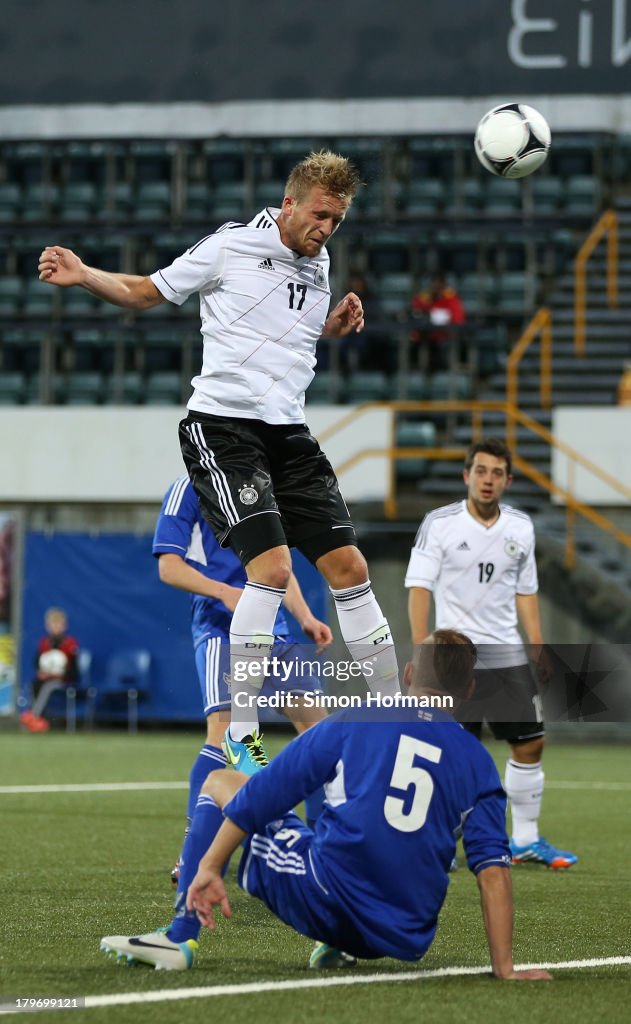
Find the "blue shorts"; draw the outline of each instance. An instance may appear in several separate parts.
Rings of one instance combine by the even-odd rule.
[[[230,645],[227,639],[220,637],[209,637],[198,645],[195,650],[195,656],[205,715],[230,708]],[[281,677],[267,676],[262,686],[261,693],[269,696],[280,690],[297,694],[322,692],[319,679],[305,670],[304,675],[300,668],[302,662],[299,656],[300,644],[279,642],[273,646],[272,655],[278,657],[285,665],[290,665],[291,671],[286,681]]]
[[[293,811],[267,825],[264,833],[256,833],[245,840],[238,872],[239,885],[250,895],[259,899],[281,920],[299,933],[318,941],[322,941],[356,956],[369,959],[379,958],[386,954],[367,945],[358,929],[348,918],[318,878],[313,865],[310,848],[315,835]]]

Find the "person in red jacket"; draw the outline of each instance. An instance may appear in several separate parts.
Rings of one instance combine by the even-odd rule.
[[[32,708],[23,712],[20,717],[22,723],[30,732],[45,732],[50,728],[49,723],[43,716],[43,712],[50,697],[53,692],[77,681],[79,644],[68,632],[68,620],[65,610],[53,606],[45,613],[45,633],[38,642],[35,663],[36,674],[32,685],[34,702]]]
[[[430,281],[429,288],[416,294],[411,303],[412,316],[427,321],[422,329],[414,330],[411,334],[411,342],[419,347],[420,357],[420,346],[427,346],[427,360],[420,358],[421,363],[426,362],[429,371],[446,370],[449,366],[449,343],[452,337],[451,327],[464,324],[466,316],[462,302],[456,291],[448,286],[443,274],[435,274]]]

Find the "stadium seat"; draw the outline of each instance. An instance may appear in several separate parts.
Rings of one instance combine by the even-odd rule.
[[[211,139],[203,143],[202,152],[205,158],[208,180],[216,184],[223,183],[242,182],[245,174],[245,163],[246,145],[243,141],[235,139]]]
[[[112,655],[107,661],[102,684],[98,685],[97,708],[99,713],[118,712],[122,709],[126,709],[128,727],[129,733],[138,733],[138,702],[149,697],[151,656],[148,650],[139,648],[120,651]]]
[[[59,190],[58,186],[51,184],[34,183],[26,186],[22,195],[22,202],[21,217],[23,221],[47,221],[58,212]]]
[[[180,369],[182,361],[182,339],[178,331],[166,326],[150,324],[144,325],[142,348],[144,360],[144,368],[147,373],[152,373],[168,371],[176,371]]]
[[[396,430],[396,441],[397,447],[406,448],[432,447],[436,441],[436,428],[433,422],[408,420],[400,418]],[[405,459],[397,459],[395,463],[396,476],[398,480],[418,480],[426,474],[428,466],[427,460],[420,458],[409,458]]]
[[[151,221],[162,222],[170,220],[172,209],[172,195],[170,183],[162,181],[146,181],[139,184],[134,198],[133,209],[133,216],[136,221]]]
[[[585,215],[590,216],[594,215],[601,202],[601,187],[597,177],[589,175],[575,175],[568,178],[565,184],[565,213],[573,215]]]
[[[520,185],[518,181],[495,177],[489,174],[485,182],[484,199],[484,211],[493,215],[504,216],[513,216],[521,211],[521,196]]]
[[[65,378],[60,374],[48,375],[42,375],[38,373],[31,376],[27,381],[25,393],[25,401],[29,404],[57,404],[65,398],[66,386]]]
[[[34,276],[25,280],[24,292],[23,313],[25,317],[51,317],[54,311],[60,309],[62,291],[44,282]]]
[[[145,398],[145,388],[142,375],[137,371],[127,371],[120,377],[113,374],[107,380],[105,392],[105,402],[111,404],[140,404]]]
[[[247,204],[251,206],[250,215],[256,213],[255,204],[247,198],[246,185],[241,181],[219,182],[210,195],[209,215],[218,221],[227,220],[240,220]],[[282,197],[282,193],[277,201],[278,203]]]
[[[172,176],[172,166],[177,144],[166,140],[143,140],[134,142],[130,146],[130,155],[133,161],[134,177],[137,184],[141,185],[147,183],[170,183]]]
[[[563,202],[565,189],[562,180],[557,177],[547,177],[534,175],[531,183],[531,191],[535,215],[557,213]]]
[[[11,182],[0,182],[0,223],[10,223],[18,220],[21,202],[21,188],[19,184]]]
[[[83,405],[92,406],[100,403],[103,399],[104,385],[104,379],[102,374],[97,372],[89,373],[76,373],[69,376],[65,390],[65,405]]]
[[[444,183],[440,179],[411,180],[402,201],[403,208],[408,217],[416,217],[437,216],[441,211],[445,202],[446,195]]]
[[[396,379],[397,383],[396,398],[401,399],[420,401],[427,399],[429,395],[428,377],[423,373],[418,371],[412,371],[405,374],[398,375]]]
[[[272,166],[272,176],[278,180],[286,180],[293,167],[303,159],[309,153],[320,148],[320,143],[314,138],[293,138],[289,139],[270,139],[268,146],[268,151]]]
[[[24,374],[20,372],[10,372],[8,373],[3,371],[0,375],[0,405],[15,405],[20,403],[24,400],[25,392],[26,379]]]
[[[147,379],[146,392],[146,403],[152,405],[182,404],[182,383],[180,375],[175,372],[157,372],[149,375]]]
[[[410,247],[398,232],[375,232],[374,236],[366,238],[365,243],[367,254],[369,271],[376,276],[380,277],[386,274],[396,274],[409,273],[410,263]]]
[[[377,290],[381,307],[386,314],[402,313],[409,309],[413,291],[413,281],[411,275],[407,273],[390,273],[384,275],[379,282]]]
[[[348,382],[346,392],[346,400],[350,403],[355,404],[365,402],[386,400],[391,397],[388,377],[385,373],[377,371],[360,371],[353,374]]]
[[[90,317],[94,315],[95,311],[100,310],[101,300],[91,294],[82,288],[69,288],[62,291],[62,311],[64,316],[77,317]]]
[[[525,272],[511,272],[498,275],[497,284],[497,308],[504,312],[512,312],[519,314],[529,310],[534,306],[536,295],[536,280],[532,274]]]
[[[191,182],[186,185],[185,202],[183,214],[186,221],[199,222],[205,223],[208,216],[210,204],[210,190],[207,182]]]
[[[470,378],[467,374],[450,372],[439,372],[432,375],[429,380],[429,396],[431,400],[464,400],[471,397],[472,387]]]
[[[73,182],[64,186],[61,192],[59,202],[59,215],[62,221],[68,222],[75,221],[81,222],[93,219],[97,210],[97,190],[95,184],[88,182]]]
[[[0,279],[0,317],[15,317],[20,309],[23,290],[23,279],[18,276],[2,276]]]
[[[282,202],[284,190],[284,181],[267,181],[256,184],[254,190],[254,204],[255,210],[265,207],[279,208]]]
[[[325,404],[336,404],[340,399],[340,395],[341,381],[338,375],[325,370],[317,370],[315,377],[306,392],[306,405]]]

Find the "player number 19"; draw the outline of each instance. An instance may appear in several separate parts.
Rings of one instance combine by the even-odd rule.
[[[391,788],[401,791],[406,795],[402,797],[389,795],[384,802],[384,815],[389,824],[396,829],[403,832],[413,832],[419,830],[425,823],[434,789],[434,783],[431,775],[426,769],[415,763],[417,756],[438,765],[442,755],[441,748],[403,734],[400,739],[390,784]],[[406,811],[407,796],[410,785],[414,787],[413,799]]]

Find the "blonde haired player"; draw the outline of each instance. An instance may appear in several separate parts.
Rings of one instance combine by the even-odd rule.
[[[105,272],[85,265],[72,251],[56,246],[45,247],[39,261],[40,280],[61,286],[79,286],[116,305],[143,311],[168,300],[179,306],[193,293],[199,294],[204,358],[179,434],[184,460],[204,516],[222,546],[230,546],[246,568],[247,582],[231,623],[231,658],[252,663],[249,680],[233,688],[233,714],[224,741],[232,765],[248,773],[263,763],[256,714],[243,709],[257,693],[257,662],[269,656],[273,642],[273,626],[291,574],[290,544],[300,549],[328,581],[336,605],[341,633],[354,659],[371,665],[365,674],[372,690],[389,696],[399,692],[398,671],[390,629],[372,591],[365,560],[358,549],[353,525],[330,463],[304,421],[304,393],[314,375],[316,343],[321,336],[342,336],[364,328],[363,308],[358,296],[350,292],[330,311],[328,240],[342,223],[360,183],[358,172],[345,157],[326,151],[310,154],[289,174],[280,208],[264,208],[247,224],[229,222],[198,242],[170,265],[147,277]]]

